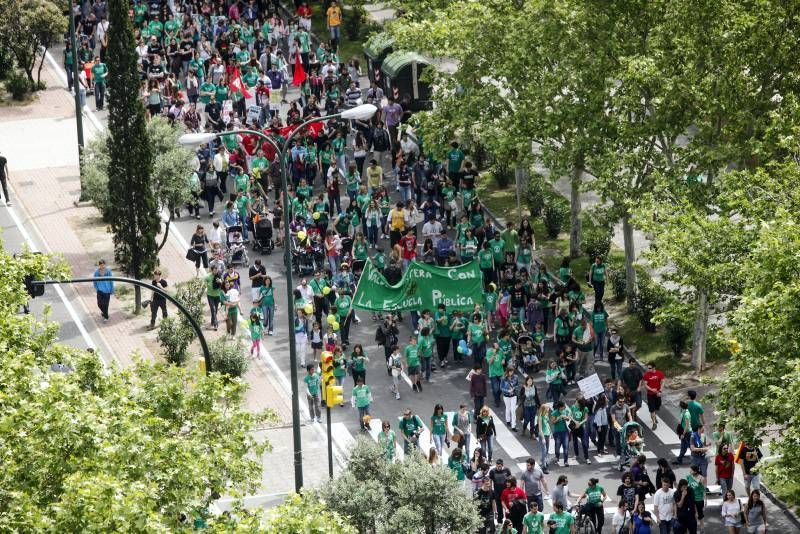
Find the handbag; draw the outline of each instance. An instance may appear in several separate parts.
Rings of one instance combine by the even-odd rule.
[[[187,251],[186,255],[186,259],[191,261],[195,261],[198,259],[198,255],[194,248],[189,248]]]
[[[746,523],[745,515],[743,511],[741,502],[739,502],[739,508],[738,521],[741,525],[745,525]]]

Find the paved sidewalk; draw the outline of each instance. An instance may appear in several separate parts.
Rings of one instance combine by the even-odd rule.
[[[80,190],[73,97],[65,89],[50,65],[46,63],[42,74],[49,88],[39,94],[36,100],[25,106],[0,108],[0,149],[8,159],[14,204],[25,217],[25,227],[40,234],[49,251],[62,254],[71,267],[74,277],[91,276],[98,258],[105,258],[117,275],[123,274],[114,266],[112,237],[96,209],[90,205],[75,206]],[[149,331],[149,309],[138,316],[133,315],[133,290],[117,284],[117,298],[111,299],[110,320],[105,324],[100,319],[92,284],[75,285],[79,303],[94,320],[86,328],[101,337],[112,353],[103,355],[108,362],[115,361],[122,366],[130,365],[137,354],[146,359],[157,359],[161,357],[155,330]],[[246,376],[251,386],[246,402],[251,410],[274,409],[284,423],[291,421],[290,399],[285,395],[267,367],[262,362],[253,362]],[[159,254],[162,271],[171,286],[195,276],[195,269],[185,258],[185,251],[174,233]],[[84,116],[84,126],[87,142],[97,134],[91,122]],[[222,333],[206,330],[205,334],[209,341]],[[150,298],[145,290],[143,298]]]

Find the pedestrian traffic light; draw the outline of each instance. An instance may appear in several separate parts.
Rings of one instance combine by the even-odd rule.
[[[323,351],[321,354],[321,360],[322,382],[323,384],[327,384],[330,377],[333,377],[334,365],[334,357],[332,352],[328,351]]]
[[[343,395],[343,387],[335,384],[335,380],[332,384],[326,387],[326,405],[330,408],[343,404],[344,400]]]

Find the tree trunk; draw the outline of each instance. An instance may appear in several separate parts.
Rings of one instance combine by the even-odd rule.
[[[38,90],[41,83],[41,74],[43,66],[47,52],[47,48],[45,47],[42,54],[41,61],[40,61],[37,73],[37,78],[36,85],[35,89]]]
[[[709,308],[707,298],[707,292],[704,290],[699,290],[697,296],[697,310],[693,333],[692,360],[692,365],[695,370],[700,371],[704,369],[706,361],[706,350],[709,312]]]
[[[174,217],[174,210],[170,208],[170,215],[168,219],[165,224],[164,234],[161,243],[158,245],[156,253],[160,252],[165,245],[168,238],[169,231],[171,223]]]
[[[138,285],[134,286],[135,305],[134,314],[137,315],[141,312],[142,307],[141,302],[142,302],[141,295],[141,289]]]
[[[636,259],[635,254],[633,228],[630,222],[630,217],[626,214],[623,218],[623,232],[625,259],[626,281],[626,289],[627,307],[629,312],[633,312],[634,308],[636,289],[636,274],[634,268],[634,263]]]
[[[581,222],[580,215],[581,211],[580,188],[583,172],[583,166],[576,164],[573,169],[571,181],[570,214],[570,257],[575,258],[581,256]]]

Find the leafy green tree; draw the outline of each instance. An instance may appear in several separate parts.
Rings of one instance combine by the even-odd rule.
[[[402,462],[390,463],[385,460],[379,446],[369,439],[359,438],[352,449],[347,469],[338,477],[327,483],[319,492],[332,509],[348,519],[360,532],[393,533],[403,533],[474,532],[481,522],[474,501],[467,496],[451,469],[434,469],[419,455],[411,455]]]
[[[189,345],[195,337],[195,332],[187,317],[180,312],[177,316],[173,314],[162,320],[159,326],[157,338],[165,352],[165,356],[168,362],[178,365],[183,365],[189,358],[188,350]],[[177,284],[175,297],[189,312],[198,324],[202,324],[203,304],[206,289],[205,280],[198,278],[194,278],[188,281]]]
[[[266,516],[266,524],[262,532],[269,534],[304,534],[308,533],[321,534],[354,534],[358,531],[351,525],[339,513],[332,511],[328,505],[314,494],[305,491],[302,495],[292,494],[281,505],[271,509]]]
[[[115,261],[128,276],[138,279],[149,276],[156,264],[158,247],[155,240],[160,228],[158,205],[153,189],[152,168],[153,155],[146,132],[144,109],[139,93],[139,77],[132,24],[128,14],[128,3],[121,0],[112,0],[108,2],[109,20],[109,45],[107,54],[109,97],[109,160],[108,164],[109,212],[110,225],[114,240]],[[139,313],[141,306],[141,288],[135,287],[135,313]]]
[[[18,66],[25,72],[32,89],[37,89],[41,83],[41,73],[47,49],[58,41],[64,34],[67,28],[67,21],[60,9],[56,4],[47,0],[4,0],[0,5],[0,39],[11,52],[15,58]],[[38,59],[39,63],[36,81],[33,75]]]
[[[226,380],[218,372],[206,377],[191,369],[139,361],[128,369],[105,368],[97,353],[77,350],[57,343],[58,325],[32,315],[17,314],[17,308],[28,300],[23,281],[25,276],[60,278],[69,275],[65,263],[49,256],[25,253],[16,258],[0,249],[0,391],[0,454],[5,459],[0,474],[0,531],[39,532],[171,532],[189,529],[178,522],[182,513],[190,517],[205,514],[218,493],[238,497],[254,491],[261,485],[262,467],[260,456],[270,445],[257,440],[253,432],[259,426],[275,420],[274,413],[253,414],[244,408],[245,384]],[[237,508],[231,518],[208,518],[209,525],[236,523],[235,517],[253,517]],[[64,372],[51,370],[57,363]]]

